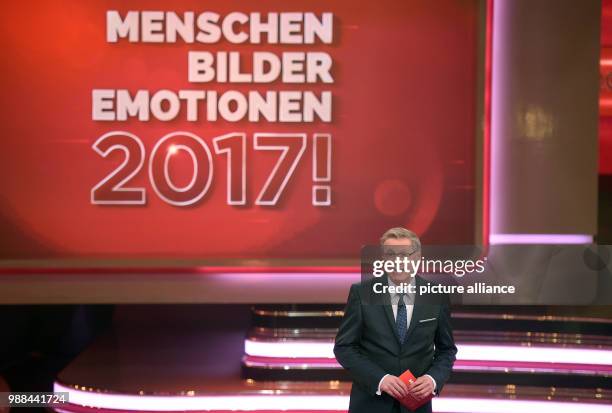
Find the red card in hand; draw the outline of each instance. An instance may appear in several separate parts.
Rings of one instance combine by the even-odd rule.
[[[433,393],[423,398],[419,399],[416,398],[409,393],[407,396],[399,400],[401,404],[411,411],[414,411],[418,408],[432,399]],[[407,385],[412,384],[416,379],[410,370],[406,370],[399,378]]]

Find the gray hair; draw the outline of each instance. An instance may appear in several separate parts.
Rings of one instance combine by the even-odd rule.
[[[402,227],[395,227],[388,230],[384,233],[380,239],[380,244],[383,245],[386,240],[391,239],[409,239],[414,247],[415,246],[417,251],[421,251],[421,243],[419,237],[414,232]]]

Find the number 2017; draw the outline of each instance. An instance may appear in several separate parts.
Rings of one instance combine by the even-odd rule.
[[[192,205],[203,199],[209,190],[214,176],[213,156],[209,147],[203,139],[191,132],[174,132],[164,136],[156,143],[151,152],[148,164],[148,176],[153,189],[160,199],[173,206],[185,206]],[[123,162],[114,170],[91,189],[91,203],[106,205],[146,205],[146,188],[128,186],[130,181],[144,168],[146,154],[144,145],[141,139],[135,135],[124,131],[114,131],[102,135],[92,146],[95,152],[105,158],[115,151],[122,151],[125,155]],[[255,201],[255,205],[276,205],[293,174],[305,151],[307,144],[307,135],[303,133],[255,133],[253,137],[253,148],[257,151],[276,151],[280,153],[275,165],[268,176]],[[227,205],[246,205],[247,141],[245,133],[229,133],[212,139],[215,154],[226,156],[227,184]],[[331,134],[312,134],[313,152],[313,179],[312,204],[318,206],[331,206]],[[169,165],[173,155],[184,150],[191,158],[194,167],[191,179],[185,186],[176,186],[171,177]],[[322,188],[325,192],[323,198],[320,197]],[[323,175],[316,172],[324,169]]]

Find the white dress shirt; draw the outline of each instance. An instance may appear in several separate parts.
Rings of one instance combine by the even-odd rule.
[[[408,294],[404,294],[404,302],[406,309],[407,322],[406,326],[409,328],[411,321],[414,308],[414,294],[406,293]],[[401,295],[394,293],[390,293],[390,297],[394,320],[397,320],[397,315],[399,302]],[[385,374],[381,379],[378,386],[377,395],[381,395],[381,385],[385,377],[386,377],[390,374]],[[434,388],[433,393],[435,396],[436,383],[435,379],[431,376],[427,374],[423,375],[428,377],[432,380]],[[411,288],[414,289],[415,287],[416,278],[411,276],[410,282]],[[391,279],[391,277],[388,277],[388,286],[398,286]]]

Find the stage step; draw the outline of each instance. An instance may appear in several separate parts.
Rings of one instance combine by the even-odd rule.
[[[494,306],[460,306],[452,309],[453,328],[462,330],[521,331],[609,335],[612,324],[612,308],[604,307],[594,308],[588,307]],[[328,305],[319,305],[301,304],[299,305],[259,305],[252,308],[254,327],[283,328],[337,328],[344,313],[344,304]]]
[[[566,309],[487,307],[463,307],[452,312],[455,339],[459,350],[450,383],[459,384],[477,384],[551,386],[590,388],[612,388],[612,337],[608,334],[612,327],[612,321],[604,310],[596,316],[584,314],[574,309],[570,312]],[[342,306],[301,305],[297,306],[258,306],[253,308],[253,326],[246,338],[242,372],[244,378],[259,380],[327,380],[350,381],[350,376],[336,361],[333,354],[333,341],[343,313]]]
[[[324,412],[343,413],[347,411],[350,388],[349,383],[329,382],[268,382],[244,381],[231,387],[226,386],[221,390],[213,382],[208,389],[204,382],[200,390],[187,394],[129,394],[93,388],[80,388],[59,382],[55,386],[55,391],[68,391],[71,403],[55,408],[55,412],[74,413],[113,413],[133,411],[146,412],[154,411],[175,412],[183,411],[217,413],[235,411],[247,411],[263,413],[289,412],[296,413]],[[510,411],[517,413],[574,413],[578,412],[607,413],[612,402],[612,391],[605,389],[570,389],[559,387],[546,388],[525,386],[463,385],[448,384],[445,388],[443,395],[433,399],[433,410],[438,413],[506,413]]]

